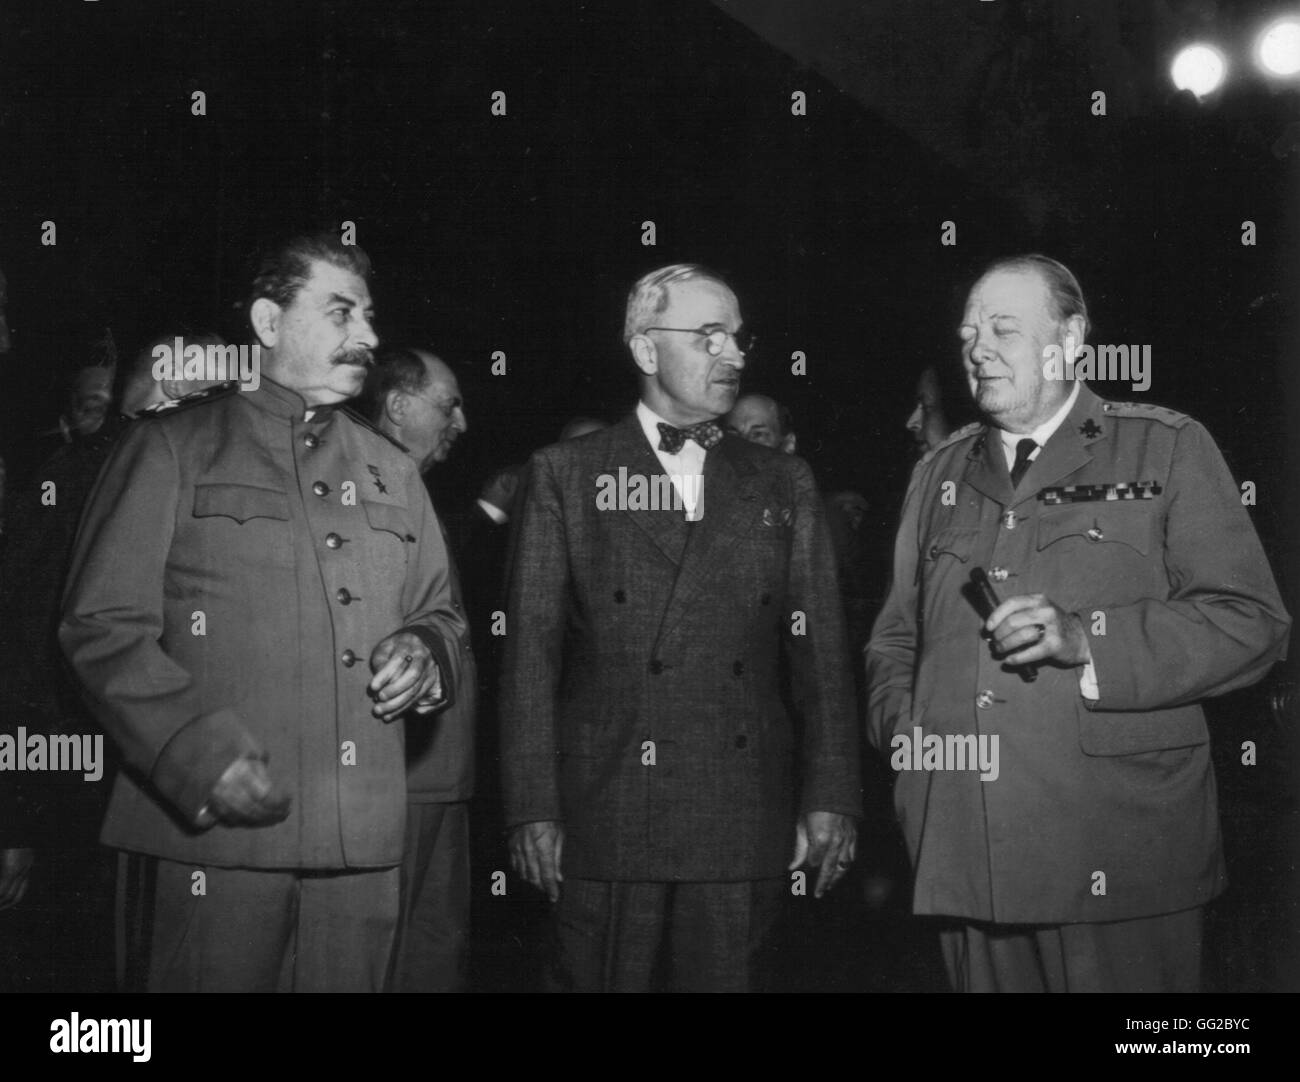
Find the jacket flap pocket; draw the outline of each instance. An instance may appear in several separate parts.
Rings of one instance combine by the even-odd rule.
[[[368,523],[372,529],[386,531],[395,535],[404,542],[412,542],[416,540],[405,509],[397,505],[381,503],[368,500],[361,500]]]
[[[1090,544],[1122,543],[1144,556],[1149,552],[1152,527],[1152,517],[1150,508],[1139,503],[1110,501],[1083,504],[1040,515],[1037,529],[1037,548],[1041,550],[1066,538],[1079,538]]]
[[[290,518],[288,500],[284,492],[248,485],[228,483],[209,483],[196,485],[192,513],[196,517],[225,516],[242,523],[254,518],[265,518],[286,521]]]
[[[963,563],[968,561],[973,553],[979,532],[978,527],[950,527],[940,531],[933,536],[923,553],[925,559],[933,561],[944,555],[954,556]]]

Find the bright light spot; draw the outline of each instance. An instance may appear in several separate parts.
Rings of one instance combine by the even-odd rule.
[[[1256,52],[1257,62],[1268,73],[1282,77],[1296,76],[1300,71],[1300,21],[1293,19],[1285,19],[1274,23],[1263,32],[1258,39]]]
[[[1176,87],[1181,90],[1189,90],[1199,98],[1210,94],[1222,84],[1227,70],[1224,56],[1216,49],[1202,43],[1183,48],[1176,56],[1171,67],[1171,77]]]

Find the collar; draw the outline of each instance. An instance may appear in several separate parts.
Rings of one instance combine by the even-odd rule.
[[[1000,430],[1001,439],[1004,446],[1014,455],[1017,442],[1030,437],[1041,449],[1047,442],[1069,415],[1079,396],[1082,384],[1076,381],[1068,398],[1055,414],[1040,426],[1028,433],[1014,433],[1004,430]]]
[[[260,409],[286,420],[302,422],[309,420],[318,422],[326,420],[335,409],[345,404],[308,406],[300,394],[263,374],[258,389],[240,393]]]
[[[668,455],[668,452],[659,452],[659,446],[662,436],[657,427],[659,423],[667,424],[674,428],[681,427],[673,425],[647,406],[643,401],[639,401],[635,413],[644,434],[652,449],[661,454]],[[703,453],[703,448],[698,449]]]

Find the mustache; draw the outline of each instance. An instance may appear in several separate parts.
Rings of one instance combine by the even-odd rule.
[[[355,348],[339,354],[331,361],[331,365],[353,365],[367,367],[371,367],[374,362],[373,354],[371,350],[364,348]]]

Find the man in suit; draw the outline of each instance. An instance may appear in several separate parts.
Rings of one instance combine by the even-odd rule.
[[[553,899],[556,948],[551,987],[578,990],[642,990],[657,986],[656,967],[662,948],[672,989],[748,990],[780,903],[792,890],[791,868],[815,867],[818,896],[838,880],[853,858],[860,801],[856,735],[833,556],[811,470],[800,460],[723,433],[715,421],[736,401],[747,341],[736,296],[723,281],[696,265],[672,265],[640,278],[628,296],[624,336],[638,371],[641,399],[634,412],[608,429],[535,453],[518,526],[511,583],[501,707],[505,809],[514,869]],[[778,678],[783,651],[793,680],[787,689]]]
[[[940,937],[949,975],[960,990],[1193,990],[1199,979],[1202,907],[1225,887],[1209,739],[1199,700],[1256,682],[1284,652],[1290,622],[1237,487],[1210,435],[1189,417],[1160,407],[1103,401],[1059,364],[1086,340],[1089,317],[1075,276],[1059,262],[1034,254],[995,263],[972,288],[960,328],[963,361],[973,396],[986,421],[957,431],[916,467],[897,537],[893,586],[867,649],[870,739],[896,770],[895,804],[915,868],[914,912],[952,919]],[[984,569],[1002,600],[981,609],[968,588],[974,568]]]
[[[739,398],[723,420],[724,428],[748,440],[791,454],[796,453],[797,436],[793,428],[793,418],[790,410],[769,396],[758,394],[747,394]]]
[[[469,802],[474,792],[474,751],[478,693],[475,656],[468,626],[450,657],[457,701],[432,719],[408,718],[406,735],[407,819],[401,888],[401,912],[390,987],[399,992],[452,992],[464,988],[470,912]],[[448,458],[456,441],[469,427],[456,375],[439,357],[425,350],[394,348],[378,352],[359,406],[379,429],[407,448],[408,455],[426,475]],[[466,610],[455,557],[449,550],[451,606],[462,615]]]
[[[359,392],[375,344],[366,255],[329,234],[299,237],[269,250],[254,279],[247,313],[261,349],[261,381],[255,390],[225,388],[135,421],[104,466],[82,521],[65,596],[60,640],[104,727],[118,741],[126,767],[115,784],[101,839],[124,854],[119,865],[124,981],[154,990],[380,990],[387,970],[396,922],[406,806],[401,718],[409,709],[427,715],[453,700],[451,657],[466,629],[453,604],[447,551],[418,471],[401,448],[341,404]]]

